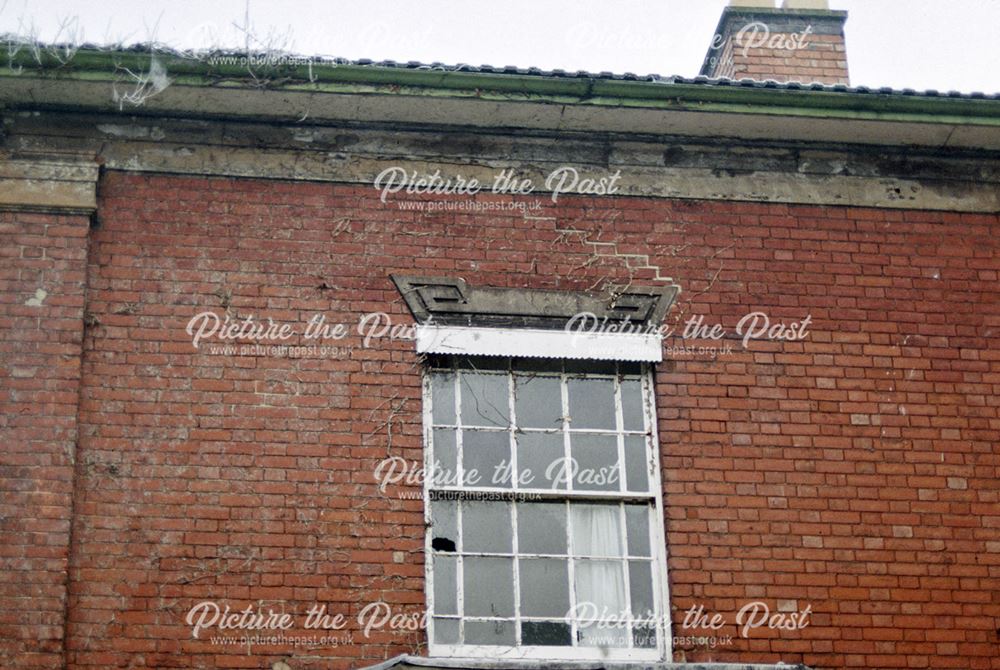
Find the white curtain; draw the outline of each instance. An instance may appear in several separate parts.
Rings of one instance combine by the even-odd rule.
[[[621,560],[576,559],[574,564],[576,600],[578,606],[589,603],[593,605],[577,611],[595,613],[599,617],[613,617],[619,621],[628,616],[623,570],[625,566]],[[571,505],[574,554],[578,556],[619,556],[623,555],[620,508],[613,505]],[[621,646],[621,630],[617,627],[581,627],[581,644],[593,646]]]
[[[578,504],[570,504],[573,527],[574,554],[578,556],[590,556],[617,557],[622,555],[622,539],[620,509],[618,505]]]

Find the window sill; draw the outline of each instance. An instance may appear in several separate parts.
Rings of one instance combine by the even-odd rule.
[[[809,670],[806,665],[772,664],[723,663],[675,663],[664,661],[563,660],[559,659],[499,659],[401,655],[375,665],[369,666],[361,670],[555,670],[563,668],[567,670],[767,670]]]

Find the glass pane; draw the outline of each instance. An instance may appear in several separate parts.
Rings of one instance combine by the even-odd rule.
[[[643,417],[642,390],[642,384],[640,380],[633,380],[625,379],[620,382],[621,393],[622,397],[623,423],[624,430],[635,431],[645,431]]]
[[[477,431],[465,430],[462,434],[462,447],[463,485],[469,487],[494,487],[511,488],[511,471],[510,440],[509,433],[505,431]]]
[[[432,412],[433,423],[439,425],[452,425],[456,424],[455,415],[455,373],[449,372],[433,371],[431,376]]]
[[[471,645],[510,646],[515,646],[515,624],[511,619],[504,621],[465,621],[465,643]]]
[[[437,555],[433,559],[434,605],[434,613],[457,615],[457,556]]]
[[[648,455],[645,436],[635,435],[629,435],[624,438],[626,482],[628,491],[649,492],[649,470]]]
[[[591,490],[614,491],[620,490],[620,471],[618,464],[617,437],[613,435],[571,434],[571,454],[573,459],[570,464],[574,472],[573,487],[577,490]]]
[[[652,625],[638,625],[633,627],[633,645],[637,648],[644,648],[648,649],[657,647],[657,634],[656,627]]]
[[[522,626],[522,645],[554,646],[572,646],[571,626],[564,622],[536,621],[523,621]]]
[[[567,551],[567,509],[565,503],[519,503],[517,507],[518,519],[518,540],[520,552],[532,554],[558,554],[565,555]]]
[[[508,553],[512,552],[511,502],[489,502],[467,501],[462,505],[463,552]]]
[[[463,561],[464,579],[464,612],[465,616],[508,617],[513,616],[513,559],[500,557],[465,557]],[[469,622],[466,622],[466,642],[471,643],[469,636]]]
[[[651,556],[650,549],[650,541],[649,518],[650,508],[646,506],[634,505],[625,505],[628,548],[628,554],[634,556]]]
[[[458,503],[455,501],[439,500],[431,500],[432,548],[437,551],[446,551],[453,552],[457,551],[458,535],[457,509]]]
[[[459,621],[456,619],[433,618],[434,632],[434,641],[438,644],[460,644],[459,633]]]
[[[572,527],[572,536],[574,556],[623,556],[621,538],[621,521],[618,505],[584,504],[570,504],[570,512]]]
[[[614,382],[610,379],[569,379],[568,383],[570,424],[572,429],[593,429],[616,430],[614,396]]]
[[[516,433],[519,475],[518,479],[520,488],[544,489],[551,490],[555,489],[566,490],[572,471],[565,456],[564,437],[562,433],[532,433]]]
[[[632,616],[651,621],[654,616],[653,595],[653,586],[651,566],[650,561],[629,561],[629,573]]]
[[[509,395],[508,374],[487,374],[472,372],[462,372],[461,377],[461,416],[463,425],[472,426],[500,426],[505,427],[509,425]]]
[[[594,615],[601,619],[609,617],[624,620],[628,617],[628,611],[625,590],[623,563],[619,561],[582,559],[574,563],[577,610],[580,614],[589,616]]]
[[[525,376],[517,375],[515,379],[515,408],[517,425],[522,428],[559,428],[562,424],[562,414],[561,383],[559,377],[535,376]]]
[[[621,624],[599,623],[588,623],[579,625],[578,632],[580,646],[595,647],[628,647],[629,630],[627,626]]]
[[[456,429],[438,428],[433,430],[433,458],[429,475],[431,486],[454,486],[458,483],[456,435]]]
[[[520,611],[522,616],[531,617],[551,616],[556,617],[567,617],[569,610],[568,560],[562,559],[540,558],[538,559],[520,559],[519,564],[520,596]]]

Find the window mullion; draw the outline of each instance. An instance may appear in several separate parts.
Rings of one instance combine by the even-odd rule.
[[[567,376],[564,370],[560,375],[560,395],[562,419],[561,423],[563,432],[564,452],[564,467],[569,468],[572,462],[572,456],[569,429],[570,425]],[[569,476],[566,486],[566,491],[573,491],[573,478]]]
[[[631,649],[633,645],[632,624],[633,615],[631,599],[629,553],[627,537],[627,521],[625,507],[625,503],[621,502],[618,506],[620,525],[620,539],[622,550],[621,564],[623,569],[623,580],[625,600],[625,613],[618,613],[619,618],[623,614],[627,613],[628,618],[625,624],[625,630],[627,637],[627,647]],[[625,448],[623,404],[619,366],[616,364],[616,373],[614,379],[614,395],[618,456],[619,490],[623,492],[627,491],[627,473],[625,457]]]
[[[618,457],[618,463],[619,491],[623,492],[627,491],[626,478],[624,435],[624,427],[620,377],[617,373],[614,378],[614,396],[616,431],[616,442]]]
[[[579,646],[578,634],[575,569],[576,562],[572,528],[571,500],[567,499],[563,506],[565,515],[567,538],[567,570],[570,610],[572,616],[570,620],[571,646],[575,648]],[[560,374],[560,396],[562,420],[561,425],[563,429],[565,468],[572,462],[569,426],[569,408],[567,375],[564,368]],[[572,490],[573,480],[571,476],[566,483],[568,493]]]
[[[434,567],[436,563],[436,557],[432,549],[432,529],[433,520],[431,512],[431,498],[429,494],[431,487],[431,481],[427,476],[427,472],[432,472],[431,465],[433,461],[436,447],[433,440],[433,408],[434,398],[431,392],[433,384],[433,372],[428,372],[423,376],[422,391],[425,403],[423,412],[425,449],[423,455],[424,521],[427,529],[425,539],[425,569],[426,591],[428,600],[432,614],[436,612],[437,606],[433,598],[435,581],[434,574]],[[428,634],[430,643],[434,641],[435,624],[433,615],[428,620]],[[456,613],[461,611],[456,603]]]
[[[630,564],[628,557],[630,553],[628,549],[627,538],[627,521],[624,502],[618,505],[619,510],[620,526],[620,539],[622,550],[622,562],[623,570],[625,601],[625,612],[618,614],[619,618],[623,614],[627,614],[627,620],[625,624],[625,629],[627,636],[628,644],[628,648],[632,648],[633,644],[632,627],[632,621],[634,617],[631,600],[630,575]]]
[[[576,559],[574,555],[575,551],[573,539],[571,506],[568,499],[563,505],[566,522],[567,536],[567,571],[569,583],[569,599],[571,618],[570,616],[571,636],[571,646],[578,647],[578,635],[575,568]]]
[[[463,533],[462,502],[456,499],[456,551],[457,555],[456,564],[456,608],[459,618],[459,638],[460,644],[465,644],[465,615],[464,592],[464,561],[463,552],[464,548]],[[454,380],[454,392],[456,433],[455,437],[456,445],[456,470],[458,474],[457,484],[460,488],[464,484],[462,430],[461,405],[461,385],[460,372],[455,369]]]
[[[650,491],[654,493],[653,510],[649,516],[652,566],[655,592],[653,598],[654,620],[655,624],[652,628],[656,633],[658,640],[657,647],[661,654],[669,654],[672,646],[671,623],[669,619],[669,608],[670,596],[666,562],[668,551],[665,532],[665,515],[663,499],[663,490],[659,468],[660,460],[656,404],[654,381],[654,372],[651,366],[644,365],[642,369],[643,412],[650,476]]]
[[[514,592],[513,597],[515,636],[515,644],[519,647],[522,643],[522,637],[520,607],[520,568],[517,518],[518,508],[516,496],[511,500],[512,563]],[[518,470],[514,428],[517,424],[515,408],[515,387],[513,371],[508,373],[508,399],[509,423],[508,427],[510,456],[511,487],[512,491],[517,491],[518,475]]]
[[[454,376],[455,419],[456,463],[457,480],[456,485],[461,488],[464,488],[466,479],[464,474],[463,455],[464,450],[463,443],[463,432],[461,412],[462,408],[460,371],[456,370]]]

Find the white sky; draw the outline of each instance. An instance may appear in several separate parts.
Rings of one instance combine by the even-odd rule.
[[[288,2],[253,0],[0,0],[0,33],[32,34],[42,41],[145,42],[151,39],[179,48],[244,46],[243,24],[248,9],[252,34],[299,54],[431,62],[529,66],[553,69],[696,75],[726,0],[475,0],[447,2],[443,0],[383,1],[307,0]],[[850,11],[846,27],[851,84],[903,88],[1000,92],[1000,0],[831,0],[832,8]]]

